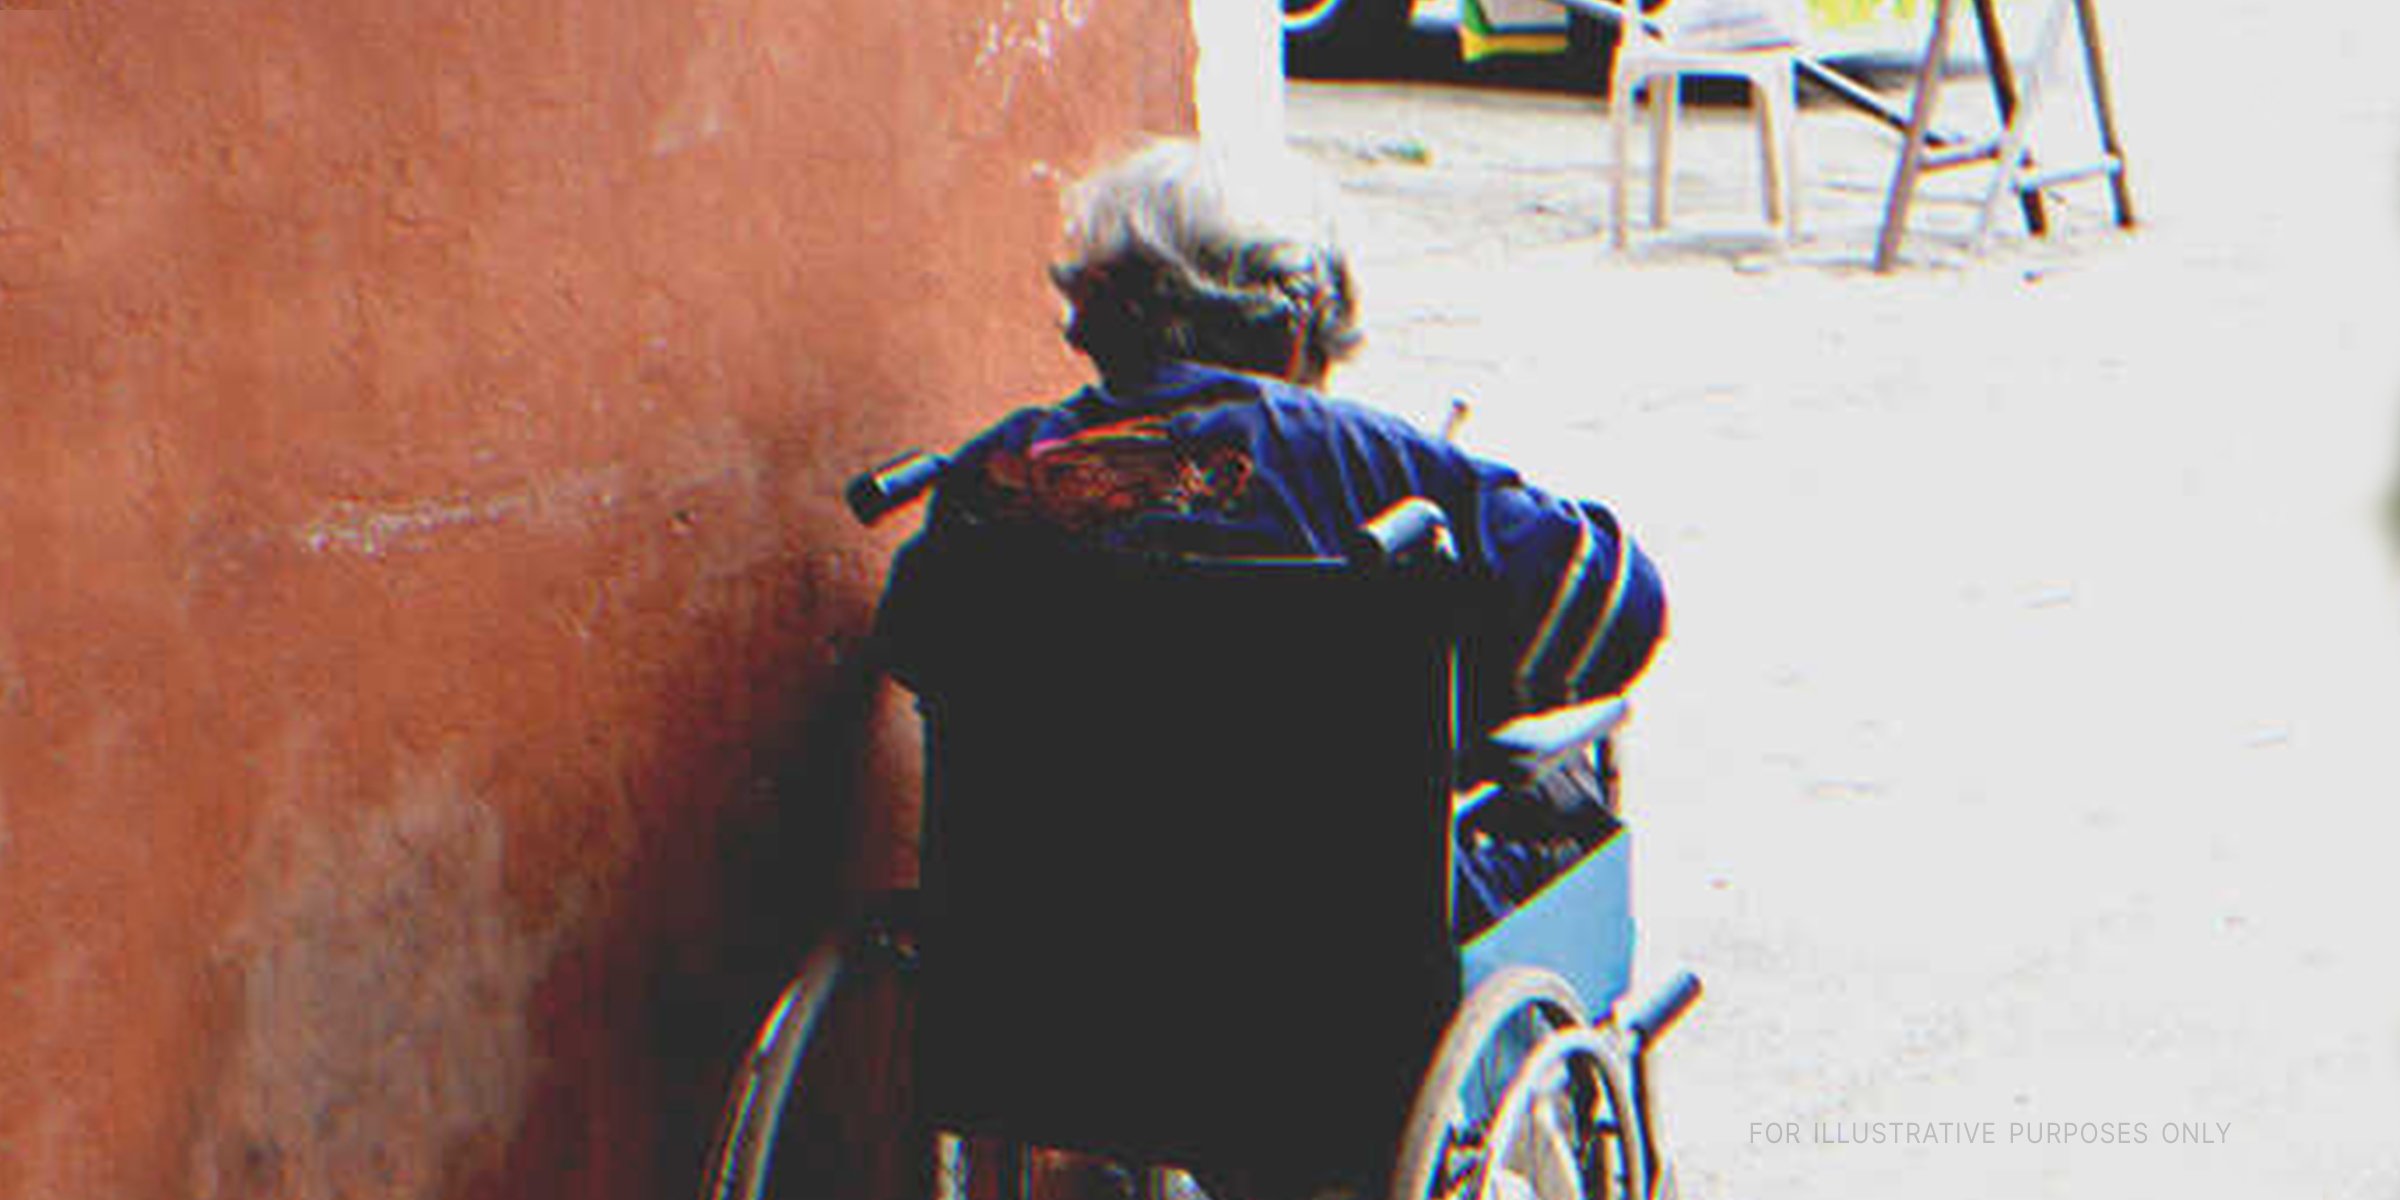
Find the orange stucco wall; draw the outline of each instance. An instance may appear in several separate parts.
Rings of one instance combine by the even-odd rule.
[[[1042,280],[1059,182],[1143,132],[1191,125],[1187,0],[423,0],[273,0],[232,6],[98,1],[0,15],[0,1081],[0,1197],[660,1197],[689,1189],[730,1056],[834,900],[862,819],[856,640],[894,536],[853,531],[834,498],[845,474],[899,444],[940,444],[1074,378]]]

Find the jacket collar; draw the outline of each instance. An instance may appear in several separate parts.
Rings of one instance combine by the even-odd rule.
[[[1087,397],[1104,408],[1128,414],[1168,411],[1198,404],[1255,399],[1284,384],[1276,380],[1223,367],[1184,360],[1163,360],[1107,376],[1086,390]]]

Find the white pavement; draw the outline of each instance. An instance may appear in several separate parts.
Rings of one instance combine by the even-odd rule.
[[[2028,245],[2013,224],[1986,258],[1959,253],[1964,208],[1931,204],[1896,276],[1863,270],[1896,142],[1838,108],[1810,106],[1802,132],[1811,243],[1783,258],[1719,229],[1611,255],[1602,236],[1606,144],[1601,109],[1575,97],[1383,86],[1294,85],[1292,135],[1345,184],[1376,341],[1336,384],[1432,422],[1452,393],[1475,400],[1466,440],[1553,486],[1610,500],[1663,565],[1675,606],[1674,641],[1644,690],[1626,761],[1647,969],[1699,968],[1711,995],[1667,1052],[1662,1090],[1691,1200],[1854,1198],[2400,1197],[2400,581],[2400,557],[2376,523],[2400,438],[2400,86],[2390,83],[2400,7],[2387,1],[2101,0],[2143,229],[2113,232],[2095,186],[2074,193],[2055,241]],[[1738,114],[1713,111],[1684,142],[1686,211],[1703,226],[1750,215],[1753,160]],[[2087,1122],[2133,1144],[2036,1144],[2019,1125]],[[1958,80],[1944,109],[1973,124],[1981,83]],[[1937,186],[1963,196],[1981,180],[1965,171]]]

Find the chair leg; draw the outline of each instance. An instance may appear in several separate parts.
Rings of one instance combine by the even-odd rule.
[[[1872,269],[1880,275],[1895,267],[1908,216],[1930,147],[1927,137],[1938,98],[1942,63],[1948,52],[1950,29],[1955,10],[1955,0],[1934,0],[1932,22],[1923,57],[1919,60],[1912,89],[1907,126],[1887,199]]]
[[[1768,117],[1770,143],[1764,150],[1773,177],[1769,202],[1771,220],[1779,219],[1782,236],[1787,244],[1796,241],[1799,221],[1797,135],[1799,115],[1795,74],[1787,67],[1770,74],[1763,88],[1762,105]]]
[[[1774,98],[1772,86],[1765,77],[1749,80],[1754,122],[1759,142],[1761,198],[1765,219],[1770,228],[1781,228],[1788,218],[1781,198],[1783,179],[1780,146],[1782,140],[1781,115]]]
[[[2109,179],[2117,226],[2132,228],[2136,223],[2122,144],[2119,138],[2105,64],[2101,32],[2091,0],[2074,0],[2091,100],[2104,154],[2115,162],[2116,168]]]
[[[2004,127],[1971,242],[1973,252],[1980,255],[1987,249],[2003,195],[2017,190],[2028,162],[2030,126],[2043,103],[2051,69],[2060,49],[2072,0],[2053,0],[2037,35],[2033,55],[2019,79],[2019,102]]]
[[[1665,231],[1670,223],[1670,201],[1675,132],[1680,106],[1680,75],[1670,72],[1652,78],[1649,84],[1652,93],[1653,115],[1653,180],[1651,200],[1651,225],[1655,230]]]
[[[1631,140],[1631,112],[1635,91],[1623,74],[1623,65],[1620,61],[1618,70],[1612,72],[1610,115],[1614,158],[1611,175],[1610,218],[1613,244],[1621,252],[1627,245],[1629,155]]]
[[[1794,240],[1798,239],[1802,210],[1800,181],[1802,169],[1798,138],[1802,113],[1799,101],[1797,70],[1796,66],[1784,78],[1780,94],[1785,98],[1785,207],[1788,233]]]

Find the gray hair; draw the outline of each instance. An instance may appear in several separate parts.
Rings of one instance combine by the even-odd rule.
[[[1067,337],[1106,373],[1174,357],[1315,383],[1361,341],[1350,269],[1335,229],[1331,191],[1320,176],[1286,151],[1265,150],[1239,155],[1186,140],[1160,141],[1082,181],[1070,194],[1064,258],[1052,268],[1052,279],[1074,310]]]

